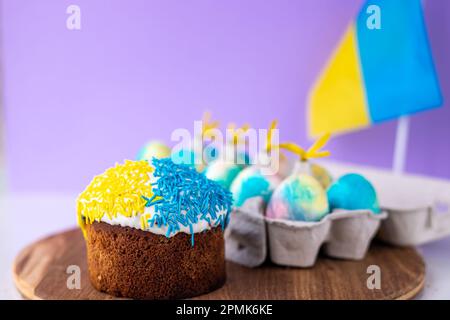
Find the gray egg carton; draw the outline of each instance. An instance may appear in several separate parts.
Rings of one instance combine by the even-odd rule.
[[[450,235],[450,181],[442,179],[410,174],[395,174],[388,170],[368,167],[344,164],[326,161],[323,165],[336,177],[349,172],[361,173],[375,186],[381,208],[389,214],[381,225],[377,237],[387,243],[399,246],[416,246],[441,239]]]
[[[354,260],[363,259],[367,252],[371,241],[379,228],[381,221],[387,217],[386,213],[375,214],[368,210],[360,210],[350,211],[344,210],[334,211],[318,222],[305,222],[277,219],[271,219],[264,216],[264,202],[262,198],[256,197],[246,201],[243,206],[234,210],[225,234],[226,238],[226,258],[237,263],[250,267],[256,267],[262,264],[269,257],[272,262],[278,265],[300,267],[309,267],[314,265],[321,248],[326,255],[336,258]]]
[[[446,180],[416,175],[399,175],[385,170],[326,161],[323,165],[336,177],[351,172],[363,174],[375,187],[383,213],[376,215],[368,211],[335,211],[318,222],[299,222],[265,218],[264,213],[264,204],[261,198],[250,199],[241,207],[235,209],[226,232],[226,257],[230,260],[251,267],[255,267],[261,264],[268,258],[277,264],[290,266],[303,267],[313,266],[321,247],[327,256],[344,259],[361,259],[365,256],[371,241],[374,237],[392,245],[403,246],[416,246],[450,236],[450,181]]]

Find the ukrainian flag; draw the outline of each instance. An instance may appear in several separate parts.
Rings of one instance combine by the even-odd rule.
[[[344,132],[369,126],[376,123],[440,106],[443,102],[429,44],[420,0],[372,0],[365,3],[355,21],[351,23],[332,58],[311,91],[309,98],[309,135],[314,137],[327,133]],[[378,19],[380,24],[374,28],[371,19]]]

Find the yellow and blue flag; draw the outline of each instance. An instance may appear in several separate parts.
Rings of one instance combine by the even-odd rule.
[[[438,80],[426,31],[421,0],[369,0],[364,4],[357,17],[350,25],[333,56],[311,91],[309,97],[309,135],[314,137],[327,133],[345,132],[432,108],[438,107],[443,103]],[[370,12],[375,8],[379,10],[379,25],[373,29],[369,25]]]

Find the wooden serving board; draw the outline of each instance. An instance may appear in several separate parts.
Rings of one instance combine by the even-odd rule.
[[[383,246],[379,244],[373,244],[366,258],[361,261],[346,261],[320,257],[314,267],[305,269],[281,267],[269,264],[255,269],[246,268],[230,262],[227,263],[227,281],[224,287],[206,295],[197,298],[202,299],[411,299],[424,287],[425,271],[425,263],[414,249]],[[30,299],[115,299],[115,297],[96,291],[89,283],[84,240],[81,233],[77,228],[51,236],[29,245],[17,256],[13,268],[15,284],[24,297]],[[371,265],[378,265],[381,271],[381,289],[367,289],[367,267]],[[81,289],[67,289],[68,276],[67,267],[72,265],[80,266],[81,273]]]

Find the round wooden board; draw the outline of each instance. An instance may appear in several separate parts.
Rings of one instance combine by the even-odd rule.
[[[425,263],[414,249],[384,246],[380,244],[373,244],[366,258],[361,261],[347,261],[331,259],[321,256],[314,267],[305,269],[282,267],[269,264],[254,269],[246,268],[230,262],[227,263],[227,282],[223,288],[197,298],[202,299],[411,299],[423,288],[425,276]],[[30,245],[17,256],[13,268],[15,284],[25,298],[33,299],[115,299],[115,297],[96,291],[91,285],[88,279],[84,239],[78,228],[48,237]],[[381,271],[381,289],[367,289],[368,272],[367,267],[371,265],[378,265]],[[81,271],[81,289],[67,289],[68,276],[67,268],[72,265],[79,266]]]

